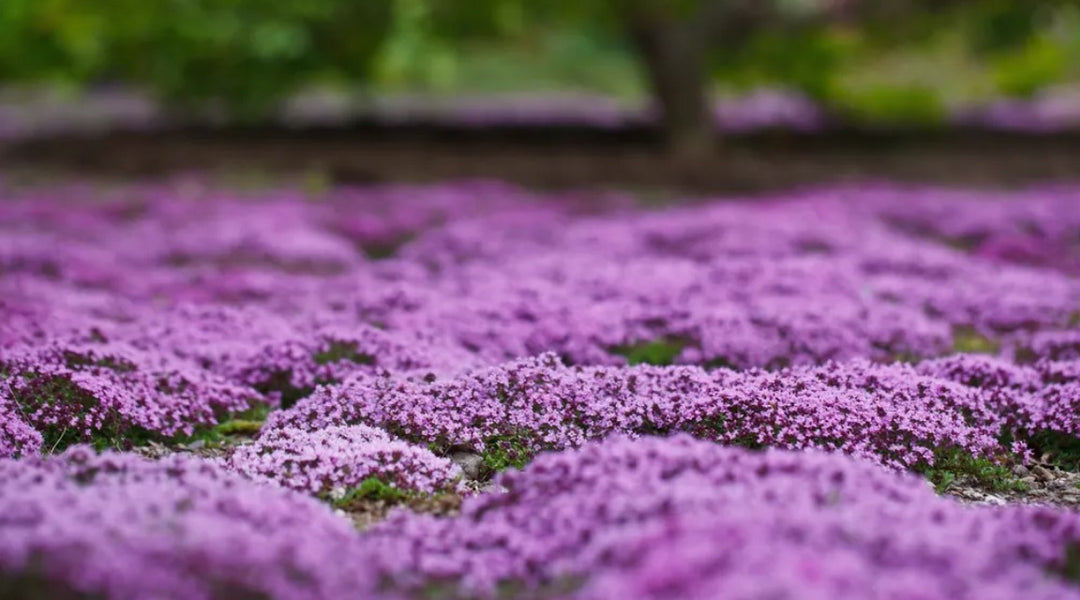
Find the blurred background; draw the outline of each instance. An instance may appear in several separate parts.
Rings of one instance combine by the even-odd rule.
[[[192,169],[239,173],[287,173],[317,181],[367,181],[497,177],[538,186],[617,186],[641,189],[752,190],[825,181],[879,179],[995,185],[1073,178],[1080,172],[1080,0],[278,0],[1,0],[0,5],[0,156],[8,171],[58,169],[133,176]]]

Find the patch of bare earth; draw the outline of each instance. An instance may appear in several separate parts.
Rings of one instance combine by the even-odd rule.
[[[447,493],[434,496],[413,498],[400,502],[390,502],[379,499],[358,499],[339,505],[338,510],[342,511],[353,523],[357,529],[363,530],[385,519],[393,509],[404,508],[417,513],[430,514],[441,517],[452,517],[459,514],[463,500],[461,495],[453,493]]]
[[[1025,504],[1055,506],[1080,511],[1080,473],[1060,469],[1049,463],[1036,463],[1028,466],[1018,465],[1012,469],[1023,489],[992,490],[968,477],[959,477],[946,488],[945,493],[967,503],[983,505]]]

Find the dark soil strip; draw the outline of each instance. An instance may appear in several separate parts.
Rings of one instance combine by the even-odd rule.
[[[433,125],[385,126],[369,123],[337,128],[292,130],[277,128],[189,128],[155,132],[118,132],[103,136],[71,135],[37,139],[0,147],[0,163],[6,169],[49,169],[94,176],[151,177],[179,171],[239,169],[301,174],[317,171],[340,183],[417,182],[480,178],[497,178],[540,188],[622,188],[690,193],[767,191],[804,185],[888,179],[899,182],[994,187],[1080,180],[1080,134],[1030,135],[956,129],[892,131],[847,130],[824,134],[763,133],[730,137],[714,160],[691,166],[666,159],[653,132],[644,128],[607,131],[576,127],[459,128]]]

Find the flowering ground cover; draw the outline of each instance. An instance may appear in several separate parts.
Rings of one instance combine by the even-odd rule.
[[[583,127],[611,130],[648,126],[658,122],[657,110],[641,102],[593,93],[552,93],[456,95],[445,96],[394,94],[363,96],[326,90],[312,90],[289,99],[272,119],[288,127],[336,125],[359,119],[388,125],[420,123],[455,127]],[[91,133],[114,130],[151,130],[178,126],[177,119],[147,95],[131,89],[101,89],[66,95],[40,90],[0,89],[0,140],[14,140],[68,133]],[[713,98],[711,112],[717,129],[728,134],[751,134],[765,131],[816,132],[862,124],[856,115],[842,116],[793,89],[767,87]],[[1063,86],[1042,91],[1030,98],[990,98],[978,103],[945,103],[938,109],[931,105],[928,113],[942,112],[936,119],[945,125],[977,130],[1037,134],[1073,132],[1080,126],[1080,112],[1076,87]]]
[[[994,193],[874,185],[807,190],[767,198],[703,200],[661,210],[639,208],[629,197],[536,193],[494,183],[240,192],[181,180],[108,188],[85,185],[3,191],[0,203],[0,598],[1080,598],[1080,487],[1037,496],[1052,505],[973,506],[949,494],[961,482],[1021,498],[1032,477],[1080,471],[1080,188],[1052,187]]]

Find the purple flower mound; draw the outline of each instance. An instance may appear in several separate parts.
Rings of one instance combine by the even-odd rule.
[[[461,470],[448,459],[438,457],[425,448],[393,439],[383,430],[361,425],[349,426],[333,426],[313,432],[292,429],[272,430],[263,435],[254,443],[237,448],[224,462],[227,467],[251,478],[314,494],[325,494],[333,490],[354,488],[367,479],[373,478],[404,492],[433,493],[452,490]]]
[[[948,379],[978,389],[986,409],[1001,416],[1002,430],[1030,435],[1042,432],[1054,432],[1080,438],[1080,360],[1054,362],[1043,360],[1033,365],[1016,365],[997,358],[973,355],[958,355],[919,364],[917,368],[920,373]]]
[[[551,353],[445,379],[427,378],[356,377],[339,386],[322,388],[290,409],[273,413],[265,426],[266,431],[300,428],[313,431],[336,425],[358,423],[381,427],[416,442],[428,441],[485,448],[510,442],[525,452],[572,447],[614,433],[649,433],[683,431],[729,444],[838,450],[900,468],[933,465],[937,449],[958,448],[983,457],[1004,450],[996,438],[1003,427],[1042,428],[1044,415],[1074,406],[1075,399],[1043,399],[1041,411],[1020,412],[1020,420],[1008,418],[1026,397],[1007,403],[981,391],[946,379],[922,375],[908,364],[883,365],[860,361],[787,369],[778,372],[714,370],[710,372],[694,366],[568,367]],[[1051,424],[1072,425],[1061,418]],[[1024,414],[1039,421],[1021,420]]]
[[[12,374],[6,382],[12,401],[20,407],[26,421],[58,443],[90,440],[95,435],[117,438],[137,432],[157,434],[167,437],[192,433],[195,426],[215,424],[221,416],[251,408],[259,398],[254,390],[230,382],[175,356],[121,343],[57,342],[52,344],[12,351],[0,361],[0,367]]]
[[[128,455],[109,453],[97,456],[87,447],[79,446],[49,459],[0,460],[0,574],[0,595],[6,598],[215,599],[251,598],[304,599],[373,597],[374,575],[349,523],[311,498],[251,482],[203,461],[173,457],[154,462]]]
[[[287,318],[274,312],[251,307],[241,309],[225,306],[186,305],[147,316],[132,325],[117,328],[116,335],[145,347],[161,348],[193,361],[219,376],[259,389],[272,402],[279,400],[283,392],[312,389],[317,385],[337,382],[354,373],[373,373],[388,370],[398,372],[420,369],[450,370],[476,362],[468,353],[412,332],[386,332],[357,320],[313,310],[304,315]]]
[[[1080,215],[1076,210],[1076,191],[1068,188],[1048,187],[1027,192],[1023,202],[1015,202],[1008,193],[926,191],[908,195],[910,201],[883,205],[883,214],[893,223],[906,231],[941,240],[988,258],[1054,268],[1080,275]]]
[[[1056,330],[1040,331],[1022,336],[1014,341],[1016,358],[1029,361],[1037,359],[1045,359],[1053,361],[1074,360],[1080,360],[1080,329],[1070,329],[1068,330]]]
[[[1048,574],[1065,570],[1069,546],[1080,546],[1080,515],[1068,511],[1028,507],[969,507],[936,495],[926,481],[838,455],[773,450],[757,453],[677,436],[673,438],[610,439],[572,451],[541,456],[522,472],[506,472],[498,480],[508,491],[467,499],[459,516],[448,520],[399,512],[366,535],[367,542],[379,550],[380,569],[392,574],[397,587],[414,590],[437,589],[498,598],[498,590],[516,589],[522,597],[701,599],[708,598],[893,599],[1080,598],[1080,587]]]

